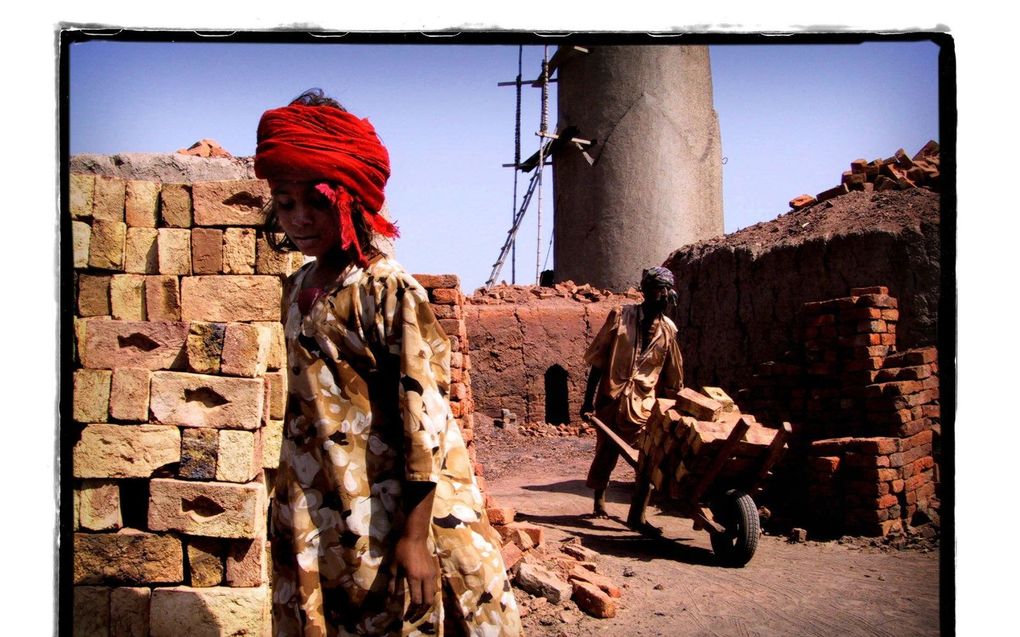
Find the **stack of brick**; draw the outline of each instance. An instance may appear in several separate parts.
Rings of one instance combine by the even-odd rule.
[[[77,635],[139,634],[174,635],[219,625],[224,634],[269,634],[266,512],[282,439],[287,390],[286,356],[280,314],[283,280],[304,262],[300,253],[281,254],[271,250],[261,229],[269,193],[265,182],[253,180],[167,184],[78,173],[69,176],[74,296],[73,448],[74,618]],[[452,344],[451,406],[473,457],[471,389],[462,296],[455,275],[418,275]]]
[[[302,264],[302,255],[272,252],[260,230],[268,191],[264,181],[244,181],[165,184],[72,173],[70,183],[76,313],[72,413],[75,443],[72,451],[74,552],[73,563],[75,633],[85,635],[147,634],[166,635],[205,631],[217,624],[225,634],[264,634],[268,627],[267,482],[263,469],[277,466],[286,396],[286,363],[280,314],[282,279]]]
[[[800,511],[794,512],[804,526],[827,533],[847,532],[882,536],[902,530],[920,509],[928,509],[937,493],[937,451],[940,423],[937,351],[932,347],[896,352],[896,323],[899,317],[898,301],[882,286],[852,289],[848,297],[804,304],[803,352],[788,354],[784,362],[761,364],[751,387],[739,393],[761,414],[793,422],[800,442],[796,459],[801,471],[791,470],[786,488],[796,492],[798,483],[808,485],[804,492],[785,495],[784,500],[799,503]]]
[[[678,498],[691,493],[721,450],[740,420],[747,424],[747,430],[729,451],[729,456],[712,483],[722,489],[741,487],[759,466],[776,436],[778,430],[765,427],[757,422],[754,416],[742,414],[736,404],[718,388],[705,388],[706,392],[722,399],[718,401],[691,388],[684,388],[675,400],[657,398],[643,433],[638,442],[640,456],[638,472],[648,476],[656,490],[673,498]]]
[[[451,274],[440,275],[416,274],[415,279],[427,290],[432,307],[440,326],[449,338],[451,346],[450,376],[451,380],[449,399],[452,412],[464,438],[471,459],[475,464],[475,474],[484,490],[484,481],[481,468],[476,461],[476,455],[473,437],[473,421],[474,405],[470,377],[471,363],[464,309],[465,298],[460,289],[459,277]]]
[[[849,170],[843,173],[840,185],[812,196],[807,194],[796,197],[789,202],[790,207],[796,211],[854,190],[868,192],[878,192],[922,187],[938,192],[940,177],[940,156],[938,143],[931,139],[911,158],[901,147],[891,158],[871,160],[858,159],[851,162]]]

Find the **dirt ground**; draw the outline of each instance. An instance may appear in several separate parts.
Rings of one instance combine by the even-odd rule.
[[[591,519],[591,495],[583,482],[594,448],[594,436],[535,436],[493,427],[491,418],[475,414],[476,447],[488,487],[498,506],[516,508],[519,519],[545,528],[548,547],[573,537],[600,554],[596,568],[623,590],[616,618],[598,619],[583,614],[572,601],[555,606],[517,590],[528,636],[632,635],[637,636],[718,636],[939,635],[939,552],[937,543],[927,542],[916,548],[897,550],[868,539],[845,538],[835,542],[789,542],[785,537],[763,536],[753,559],[743,569],[716,566],[706,532],[693,530],[690,520],[662,514],[656,506],[649,509],[649,521],[665,530],[662,538],[646,539],[624,526],[634,472],[622,461],[618,464],[607,496],[610,519]]]

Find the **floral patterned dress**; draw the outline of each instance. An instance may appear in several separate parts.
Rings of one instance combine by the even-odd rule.
[[[488,524],[468,453],[448,405],[450,346],[434,316],[423,288],[395,262],[381,257],[366,268],[351,265],[303,314],[297,300],[309,265],[291,277],[285,299],[289,378],[289,401],[272,513],[273,617],[275,635],[442,635],[445,605],[451,621],[473,635],[519,635],[520,620],[499,549],[498,537]],[[439,559],[441,580],[431,611],[414,624],[402,620],[407,603],[404,581],[397,577],[393,551],[403,523],[402,486],[409,480],[436,483],[430,543]]]

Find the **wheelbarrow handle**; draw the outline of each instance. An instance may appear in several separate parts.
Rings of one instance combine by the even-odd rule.
[[[593,414],[591,412],[584,414],[583,418],[591,423],[606,435],[617,447],[620,451],[623,458],[631,467],[636,469],[638,465],[639,452],[622,439],[617,433],[610,428]]]

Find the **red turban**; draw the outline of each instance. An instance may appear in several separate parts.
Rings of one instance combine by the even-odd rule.
[[[390,174],[389,155],[369,121],[333,107],[293,104],[267,111],[262,115],[257,132],[257,146],[254,164],[256,177],[279,181],[337,182],[343,189],[335,191],[325,184],[317,189],[333,201],[339,216],[342,244],[345,249],[353,246],[362,262],[363,258],[350,217],[350,194],[360,199],[366,222],[374,231],[389,237],[397,236],[397,228],[378,214],[385,200],[384,188]]]

